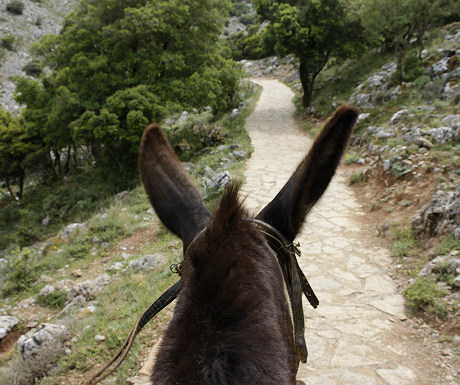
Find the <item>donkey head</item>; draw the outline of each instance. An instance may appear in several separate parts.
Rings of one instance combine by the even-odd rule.
[[[293,330],[288,307],[284,294],[282,273],[264,237],[253,222],[243,219],[247,216],[238,197],[238,184],[226,190],[215,213],[211,216],[195,187],[172,150],[158,125],[152,124],[144,130],[139,155],[140,175],[151,203],[164,224],[182,239],[185,256],[181,271],[182,275],[181,286],[173,318],[165,333],[152,379],[155,384],[281,384],[294,383],[297,364],[295,350],[299,346],[293,337]],[[342,106],[328,122],[297,169],[275,198],[255,218],[271,225],[291,243],[300,230],[308,213],[324,192],[333,176],[347,144],[357,117],[357,110],[350,106]]]

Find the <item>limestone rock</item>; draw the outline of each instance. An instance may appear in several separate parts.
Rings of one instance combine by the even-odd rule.
[[[38,295],[40,296],[38,297],[45,297],[51,294],[56,290],[54,286],[49,284],[46,285],[41,289]]]
[[[390,122],[393,125],[397,123],[401,119],[403,115],[407,114],[408,110],[406,109],[404,109],[397,112],[391,117]]]
[[[84,281],[75,285],[70,292],[67,298],[67,305],[75,298],[82,295],[85,300],[91,300],[95,298],[103,289],[106,286],[110,283],[111,279],[109,275],[106,273],[92,280]]]
[[[75,297],[73,297],[69,302],[68,298],[67,303],[63,310],[59,313],[58,318],[60,318],[64,317],[70,313],[81,310],[87,306],[87,302],[83,295],[79,295]]]
[[[19,322],[18,318],[11,316],[0,316],[0,341],[6,337],[9,331],[15,327]]]
[[[69,239],[70,234],[74,232],[82,229],[86,227],[88,225],[85,223],[72,223],[68,225],[67,225],[63,231],[62,235],[64,239]]]
[[[157,253],[152,255],[147,255],[138,259],[129,262],[128,266],[123,270],[125,272],[131,270],[139,272],[140,271],[148,271],[156,269],[160,267],[165,263],[165,259],[163,255]]]
[[[423,206],[421,210],[412,218],[412,227],[415,232],[420,235],[424,234],[429,236],[433,236],[451,232],[456,236],[457,231],[460,227],[460,184],[455,191],[456,192],[439,190],[434,193],[431,204]]]
[[[55,348],[58,345],[67,337],[67,329],[64,325],[54,324],[43,324],[39,326],[38,330],[33,329],[26,334],[20,337],[18,341],[18,348],[22,357],[26,363],[29,363],[45,349]]]

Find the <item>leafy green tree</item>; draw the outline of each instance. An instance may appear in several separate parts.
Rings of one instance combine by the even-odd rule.
[[[366,1],[360,0],[354,1],[354,6],[358,11],[368,34],[373,37],[374,42],[383,42],[386,46],[394,49],[397,60],[397,70],[400,80],[404,80],[406,76],[406,52],[410,41],[415,37],[420,47],[420,51],[423,50],[423,37],[428,30],[439,23],[444,18],[454,11],[454,5],[456,2],[458,13],[458,0],[370,0]]]
[[[25,128],[26,126],[24,119],[20,118],[15,118],[5,111],[0,108],[0,180],[3,181],[11,198],[18,200],[22,200],[26,173],[26,169],[34,167],[38,158],[43,155],[43,148],[32,139]]]
[[[360,53],[363,47],[364,37],[359,21],[348,19],[344,8],[339,0],[289,0],[285,1],[263,0],[255,0],[256,9],[262,18],[271,21],[268,30],[276,39],[275,50],[278,55],[283,56],[293,54],[299,59],[299,74],[303,89],[303,106],[307,107],[311,105],[314,83],[316,78],[332,56],[341,59]]]
[[[29,134],[39,139],[47,149],[47,159],[42,162],[46,169],[54,176],[69,171],[70,152],[73,145],[72,134],[68,125],[74,116],[79,104],[77,97],[73,94],[64,86],[57,87],[48,79],[44,79],[42,84],[30,79],[24,78],[18,79],[16,90],[17,92],[16,100],[21,103],[26,104],[27,108],[23,115],[26,121],[27,130]],[[63,150],[67,152],[66,164],[62,166],[61,162]]]
[[[448,19],[450,15],[459,14],[460,8],[458,0],[408,0],[409,18],[412,33],[415,35],[420,52],[424,49],[424,37],[427,31],[437,25],[440,25],[444,19]]]
[[[134,172],[137,164],[137,148],[143,129],[148,122],[161,120],[167,112],[183,109],[211,106],[216,113],[231,108],[235,100],[240,75],[233,63],[224,59],[219,38],[230,2],[217,0],[82,0],[79,8],[67,17],[60,35],[45,36],[33,49],[53,71],[38,83],[23,79],[18,83],[19,100],[27,105],[26,118],[29,124],[41,131],[56,160],[61,149],[78,144],[94,157],[97,165],[115,170],[118,176]]]

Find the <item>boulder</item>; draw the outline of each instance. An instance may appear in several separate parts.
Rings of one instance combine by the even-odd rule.
[[[407,114],[408,110],[407,109],[403,109],[397,112],[391,117],[390,122],[393,125],[397,123],[401,119],[403,115]]]
[[[230,173],[227,171],[222,171],[224,172],[219,172],[212,176],[210,185],[208,186],[211,188],[224,188],[230,183],[232,179]]]
[[[26,334],[20,337],[18,341],[18,349],[24,361],[29,365],[45,351],[52,349],[56,351],[58,346],[61,345],[62,341],[66,339],[68,334],[67,328],[63,325],[57,324],[45,324],[39,325],[38,329],[33,329]]]
[[[18,318],[11,316],[0,316],[0,341],[4,339],[7,335],[9,331],[15,327],[19,322]]]
[[[153,270],[158,268],[165,264],[166,261],[164,256],[158,253],[151,255],[147,255],[138,259],[130,261],[127,267],[122,271],[125,272],[131,270],[131,271],[140,272]]]
[[[58,318],[62,318],[70,314],[70,313],[77,312],[86,307],[87,306],[87,302],[83,295],[78,295],[70,300],[70,303],[68,300],[66,305],[62,311],[58,314]]]
[[[460,268],[460,259],[454,258],[447,255],[440,255],[431,261],[427,263],[419,273],[419,276],[423,277],[427,277],[433,274],[438,274],[442,270],[447,273],[452,274],[456,274],[456,270]]]
[[[41,289],[38,295],[40,296],[38,297],[45,297],[55,292],[55,287],[49,284],[46,285]]]
[[[412,219],[412,227],[416,234],[421,235],[434,236],[450,232],[457,236],[457,229],[460,229],[460,183],[455,192],[449,191],[438,190],[434,193],[431,204],[423,206]]]
[[[69,239],[71,233],[78,231],[85,228],[88,225],[85,223],[71,223],[64,228],[62,235],[64,239]]]
[[[74,286],[70,292],[67,298],[67,304],[71,303],[76,297],[81,296],[87,301],[93,299],[110,283],[111,279],[109,275],[106,273],[92,280],[87,280],[79,283]]]

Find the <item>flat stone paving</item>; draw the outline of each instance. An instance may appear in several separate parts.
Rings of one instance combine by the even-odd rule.
[[[300,366],[297,378],[309,385],[413,385],[425,383],[417,377],[417,363],[410,359],[407,341],[403,338],[398,338],[404,317],[404,301],[388,273],[391,262],[389,251],[376,245],[372,240],[372,235],[359,222],[359,217],[365,215],[342,173],[339,169],[321,200],[308,216],[303,230],[297,239],[300,243],[303,256],[299,259],[300,265],[320,300],[320,306],[314,311],[305,299],[306,336],[309,353],[308,363]],[[292,91],[277,80],[252,80],[263,87],[263,92],[255,110],[247,120],[246,128],[251,138],[254,152],[248,162],[245,175],[247,179],[243,187],[243,194],[247,196],[246,205],[255,215],[271,200],[288,179],[311,145],[311,141],[298,127],[293,117]]]

